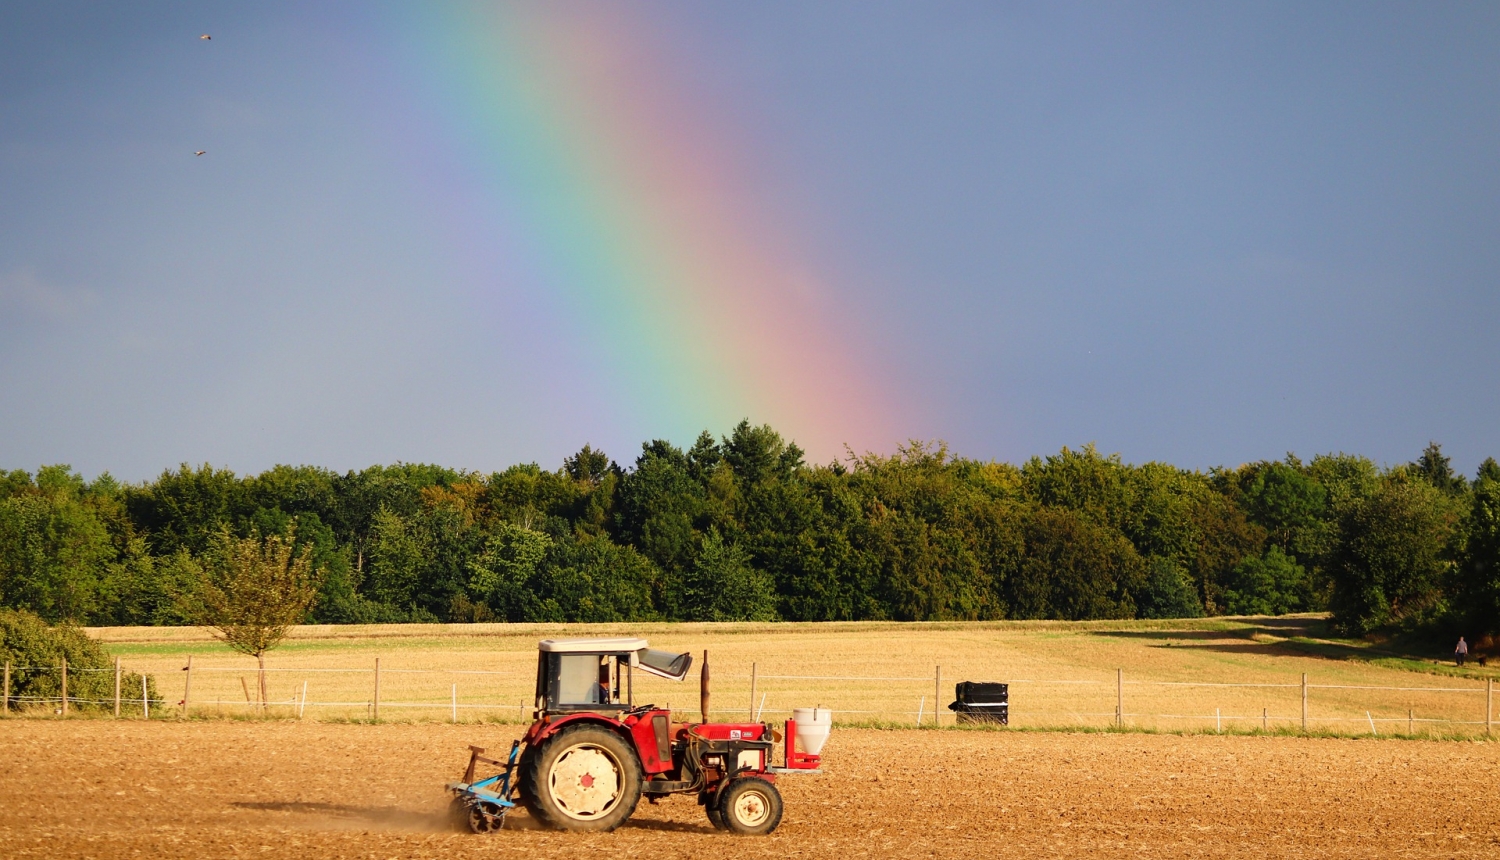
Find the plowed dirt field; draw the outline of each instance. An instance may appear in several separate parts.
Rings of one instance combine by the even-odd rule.
[[[1387,740],[838,729],[829,745],[827,774],[783,778],[786,812],[782,827],[770,838],[736,838],[714,832],[691,799],[679,796],[655,807],[643,801],[632,821],[611,835],[577,835],[538,831],[517,813],[504,833],[482,837],[447,830],[441,784],[460,773],[468,743],[503,749],[517,732],[513,727],[267,723],[10,720],[0,722],[0,854],[6,857],[343,858],[643,857],[664,858],[817,856],[984,857],[1500,857],[1500,808],[1493,795],[1500,778],[1500,744]]]

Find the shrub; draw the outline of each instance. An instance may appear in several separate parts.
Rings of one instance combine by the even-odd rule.
[[[61,694],[61,675],[59,668],[62,658],[67,659],[70,708],[98,711],[112,708],[114,692],[113,662],[100,646],[77,628],[67,625],[51,626],[36,614],[26,610],[0,609],[0,662],[11,663],[11,708],[51,708],[40,699],[57,699]],[[139,713],[142,674],[126,673],[122,677],[123,698],[132,709]],[[160,699],[154,680],[145,675],[149,698]]]

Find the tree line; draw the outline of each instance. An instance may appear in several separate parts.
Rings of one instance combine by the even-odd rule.
[[[1336,627],[1354,636],[1389,628],[1444,627],[1479,635],[1500,628],[1500,465],[1488,458],[1472,481],[1456,473],[1435,443],[1411,463],[1382,468],[1367,458],[1340,453],[1197,471],[1154,462],[1133,466],[1088,446],[1014,464],[956,458],[941,444],[910,443],[888,456],[869,454],[817,466],[772,428],[743,422],[720,440],[705,432],[687,449],[659,440],[647,443],[627,468],[587,445],[554,472],[529,463],[487,475],[431,465],[401,464],[340,473],[312,466],[278,466],[254,476],[185,465],[141,484],[120,483],[106,474],[88,482],[65,465],[0,473],[0,605],[31,610],[49,620],[98,625],[192,623],[236,539],[282,540],[316,572],[317,593],[307,620],[324,623],[475,621],[1109,619],[1330,611]]]

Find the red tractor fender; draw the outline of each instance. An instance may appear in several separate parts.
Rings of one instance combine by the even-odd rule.
[[[587,712],[535,721],[522,739],[528,746],[538,746],[566,726],[587,722],[603,725],[629,739],[630,731],[624,724],[617,720],[598,713]]]
[[[604,726],[615,732],[635,749],[643,770],[647,774],[662,773],[672,768],[670,741],[667,730],[670,711],[656,710],[630,716],[626,722],[593,711],[574,714],[534,722],[522,740],[532,749],[569,726],[585,723]]]

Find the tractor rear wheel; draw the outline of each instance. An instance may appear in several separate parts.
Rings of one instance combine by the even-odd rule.
[[[613,731],[598,725],[576,725],[562,730],[547,740],[535,754],[528,759],[522,772],[522,795],[529,812],[540,824],[561,830],[603,832],[615,829],[632,815],[641,793],[642,769],[633,747]]]
[[[782,818],[783,804],[779,792],[773,784],[758,777],[742,777],[733,780],[719,792],[719,813],[726,829],[735,833],[747,835],[766,835],[775,830]]]

